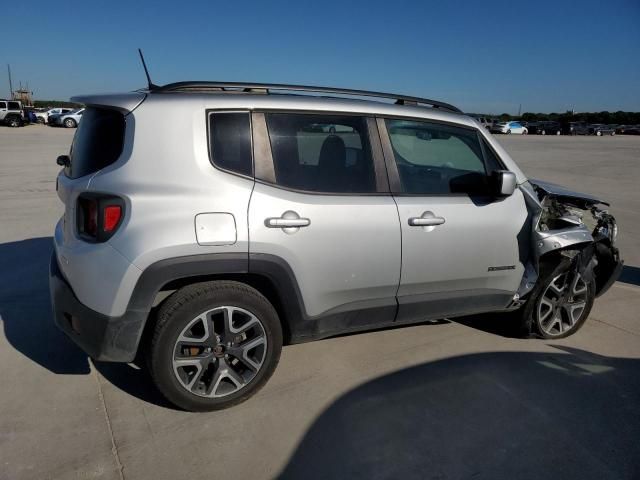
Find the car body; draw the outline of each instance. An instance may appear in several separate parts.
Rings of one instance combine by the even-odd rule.
[[[49,124],[53,126],[63,126],[67,128],[76,128],[80,124],[85,108],[80,108],[67,113],[50,115],[49,120]]]
[[[510,121],[506,122],[501,122],[493,125],[490,130],[492,133],[513,134],[528,134],[528,129],[519,122],[515,121]]]
[[[589,125],[585,122],[581,121],[574,122],[568,122],[563,125],[563,133],[567,135],[589,135],[590,133]]]
[[[608,135],[613,137],[616,133],[616,126],[609,125],[603,124],[593,124],[589,126],[589,130],[590,134],[598,136]]]
[[[24,115],[21,101],[0,99],[0,123],[12,127],[18,127],[24,125]]]
[[[561,123],[554,121],[538,121],[536,122],[532,122],[527,125],[528,133],[532,134],[545,135],[561,135],[562,131]]]
[[[621,125],[616,128],[616,134],[633,135],[640,135],[640,125]]]
[[[616,134],[625,134],[638,135],[637,131],[640,130],[640,125],[623,124],[625,125],[620,125],[616,126],[615,131]]]
[[[371,92],[281,85],[183,82],[125,94],[86,96],[72,99],[88,105],[68,156],[58,157],[57,192],[66,209],[56,227],[50,270],[50,287],[56,324],[95,360],[129,362],[145,355],[157,388],[174,404],[191,411],[227,408],[253,395],[273,373],[283,344],[299,343],[344,333],[484,312],[502,312],[529,333],[554,339],[574,333],[584,322],[596,295],[605,292],[623,267],[615,242],[617,226],[600,199],[546,183],[530,181],[496,140],[474,120],[443,102]],[[319,97],[308,93],[358,94],[366,99]],[[395,98],[395,104],[372,99]]]
[[[45,111],[35,112],[37,122],[45,124],[49,122],[49,116],[54,115],[60,115],[68,113],[74,110],[72,108],[58,107],[54,107],[56,108],[51,108]]]

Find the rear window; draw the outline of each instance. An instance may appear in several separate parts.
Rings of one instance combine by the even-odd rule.
[[[209,120],[210,154],[213,164],[219,168],[243,175],[253,176],[250,116],[248,112],[210,113]]]
[[[125,121],[123,114],[114,110],[93,108],[87,108],[84,112],[82,118],[74,137],[70,154],[70,167],[66,169],[66,175],[71,178],[78,178],[95,172],[102,169],[115,162],[122,153],[124,143]]]

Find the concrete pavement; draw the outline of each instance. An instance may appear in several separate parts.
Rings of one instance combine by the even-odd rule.
[[[603,196],[621,223],[620,242],[628,265],[621,280],[597,302],[587,325],[571,338],[552,342],[511,338],[499,320],[490,316],[455,322],[445,321],[342,337],[284,348],[278,371],[262,391],[248,402],[229,410],[207,414],[192,414],[174,410],[154,390],[145,372],[130,365],[94,364],[53,327],[48,299],[47,270],[53,226],[62,209],[55,194],[56,156],[67,152],[72,131],[32,125],[21,129],[0,128],[0,385],[0,479],[54,479],[229,478],[233,479],[294,478],[638,478],[640,474],[640,286],[640,198],[636,186],[640,180],[640,137],[589,138],[504,136],[499,138],[527,174]]]

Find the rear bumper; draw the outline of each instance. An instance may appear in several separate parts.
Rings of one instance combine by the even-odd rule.
[[[64,278],[61,272],[54,252],[51,257],[49,277],[50,292],[55,322],[57,326],[69,336],[74,342],[92,358],[99,361],[130,362],[134,360],[139,342],[148,313],[143,311],[128,311],[120,317],[112,317],[104,315],[87,307],[76,298],[71,287]]]

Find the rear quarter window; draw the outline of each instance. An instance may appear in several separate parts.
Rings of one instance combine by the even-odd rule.
[[[125,120],[124,115],[116,110],[96,108],[86,108],[84,112],[80,123],[73,139],[70,155],[70,166],[64,171],[69,178],[78,178],[98,171],[115,162],[121,154],[124,146]]]

